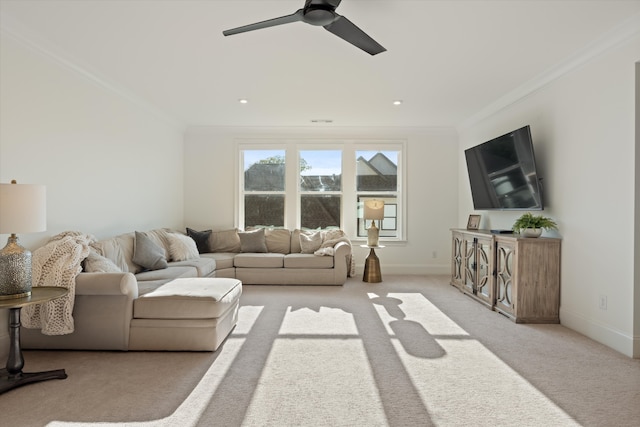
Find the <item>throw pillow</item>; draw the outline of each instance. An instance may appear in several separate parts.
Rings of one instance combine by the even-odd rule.
[[[237,253],[241,251],[241,244],[237,229],[232,229],[213,232],[210,240],[212,252],[218,252]]]
[[[306,254],[312,254],[321,247],[323,240],[323,236],[322,232],[300,232],[300,239],[301,253]]]
[[[260,253],[267,253],[267,248],[265,238],[265,230],[262,228],[256,230],[247,232],[238,232],[241,244],[241,252]]]
[[[134,249],[132,261],[135,263],[148,270],[156,270],[163,269],[168,267],[167,261],[165,255],[164,249],[155,243],[142,232],[135,231]]]
[[[95,272],[114,273],[122,272],[122,270],[111,260],[97,253],[95,249],[91,249],[88,256],[83,262],[83,271],[91,273]]]
[[[273,253],[289,254],[291,251],[291,232],[286,229],[265,229],[265,239],[268,251],[268,252]]]
[[[199,251],[193,238],[179,233],[168,233],[167,237],[169,241],[169,250],[170,258],[174,261],[182,261],[199,258]]]
[[[301,231],[300,229],[296,229],[292,231],[291,236],[290,253],[301,253],[300,240],[300,235]]]
[[[209,245],[209,238],[213,230],[197,231],[187,227],[186,230],[188,236],[192,238],[195,242],[198,249],[199,253],[207,253],[211,252]]]

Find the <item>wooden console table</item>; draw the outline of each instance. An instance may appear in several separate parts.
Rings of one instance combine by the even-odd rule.
[[[0,394],[21,386],[32,383],[53,379],[66,379],[67,375],[64,369],[31,373],[26,373],[22,371],[24,364],[20,341],[20,312],[22,307],[34,304],[42,303],[62,297],[68,293],[67,289],[59,287],[33,287],[30,296],[12,299],[8,299],[0,300],[0,309],[9,308],[10,349],[5,369],[0,369]]]
[[[452,261],[451,284],[491,309],[503,314],[517,323],[559,323],[560,287],[560,239],[543,237],[535,238],[527,238],[512,234],[493,234],[486,230],[474,230],[452,229]]]

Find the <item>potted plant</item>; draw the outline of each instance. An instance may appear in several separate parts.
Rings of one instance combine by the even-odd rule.
[[[550,230],[557,229],[557,223],[550,218],[539,215],[535,216],[528,212],[524,214],[516,220],[512,228],[515,233],[519,233],[526,237],[539,237],[542,233],[542,229]]]

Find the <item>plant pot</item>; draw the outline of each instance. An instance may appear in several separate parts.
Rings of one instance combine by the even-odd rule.
[[[523,237],[533,238],[537,238],[541,236],[542,232],[542,228],[527,228],[520,231]]]

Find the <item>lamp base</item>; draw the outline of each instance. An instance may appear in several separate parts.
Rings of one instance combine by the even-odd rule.
[[[26,297],[31,295],[32,283],[31,252],[19,244],[19,240],[15,234],[11,234],[5,247],[0,250],[0,299],[10,299]]]
[[[379,230],[376,226],[375,224],[375,220],[372,220],[372,223],[370,227],[367,231],[367,245],[370,246],[378,246],[379,238]]]

